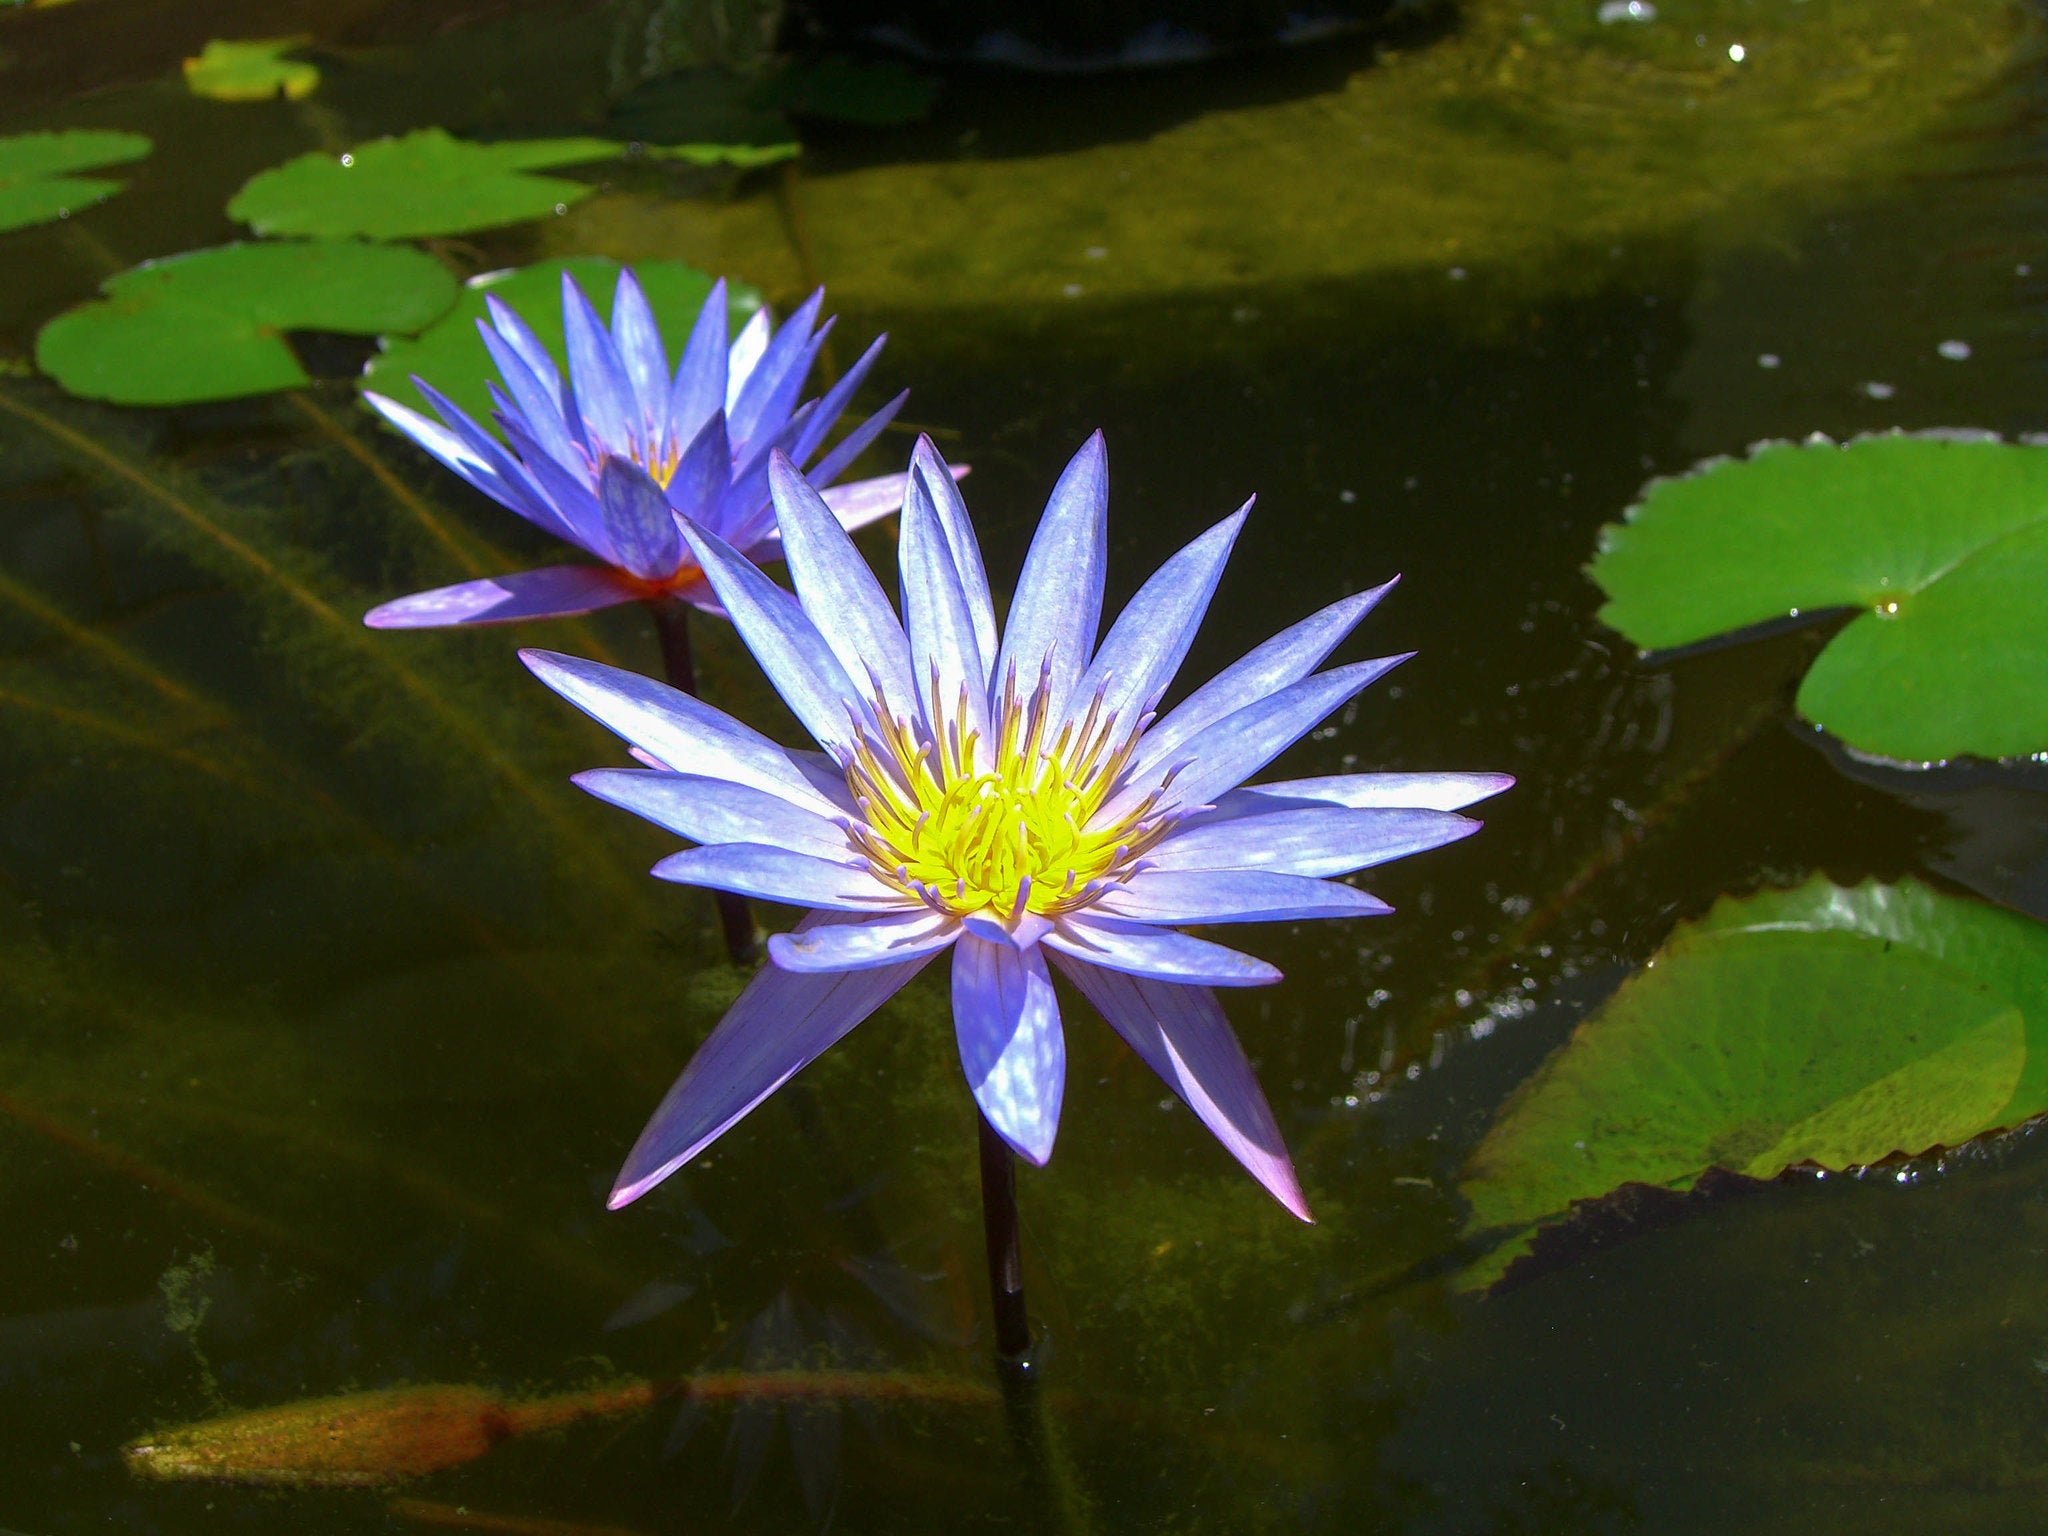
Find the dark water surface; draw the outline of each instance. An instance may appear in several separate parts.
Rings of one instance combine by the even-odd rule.
[[[1069,995],[1070,1095],[1057,1157],[1021,1179],[1031,1300],[1047,1339],[1045,1443],[1031,1466],[994,1408],[916,1382],[990,1383],[971,1117],[936,969],[653,1197],[609,1215],[601,1197],[645,1115],[736,989],[704,897],[644,878],[669,839],[574,792],[568,773],[624,757],[511,661],[518,642],[658,667],[652,630],[636,610],[505,633],[369,635],[357,618],[373,601],[465,574],[429,519],[485,570],[546,561],[544,542],[371,423],[347,381],[361,348],[309,340],[315,389],[232,405],[138,412],[72,402],[27,367],[34,327],[122,265],[236,235],[220,208],[246,175],[295,153],[435,120],[470,133],[551,132],[601,113],[606,11],[370,9],[335,23],[310,102],[229,107],[185,95],[172,62],[202,40],[322,24],[206,3],[163,11],[85,0],[0,18],[2,130],[71,123],[141,128],[159,147],[107,205],[0,247],[0,1223],[0,1525],[30,1533],[472,1529],[857,1531],[2026,1532],[2048,1523],[2048,1153],[2027,1137],[1945,1168],[1772,1186],[1566,1264],[1494,1300],[1459,1295],[1460,1165],[1514,1084],[1679,921],[1757,885],[1907,874],[2038,893],[2040,801],[2014,788],[1990,811],[2004,875],[1961,858],[1945,808],[1842,773],[1789,712],[1812,633],[1648,667],[1599,622],[1583,562],[1644,481],[1766,437],[1942,425],[2044,430],[2041,76],[2030,9],[1815,1],[1840,62],[1752,122],[1733,98],[1701,97],[1697,142],[1571,112],[1563,73],[1517,118],[1444,84],[1376,183],[1300,126],[1374,104],[1499,21],[1488,6],[1376,63],[1370,39],[1124,83],[949,79],[934,121],[895,134],[820,127],[800,178],[701,188],[637,172],[557,224],[446,242],[463,272],[580,248],[729,267],[786,308],[814,268],[853,338],[892,331],[879,379],[957,457],[1000,585],[1065,455],[1099,425],[1112,453],[1113,600],[1251,491],[1261,499],[1186,674],[1196,681],[1299,614],[1399,571],[1405,579],[1347,654],[1420,653],[1280,765],[1290,775],[1364,767],[1509,769],[1521,779],[1478,838],[1378,873],[1394,917],[1242,935],[1289,979],[1229,1005],[1299,1160],[1319,1226],[1293,1224]],[[230,1410],[408,1383],[482,1384],[516,1399],[701,1371],[825,1367],[912,1372],[887,1401],[657,1408],[512,1440],[470,1464],[399,1489],[305,1491],[136,1481],[118,1452],[134,1436]],[[1110,245],[1055,272],[974,211],[1118,179],[1272,259]],[[1980,25],[2005,41],[1976,78],[1917,99],[1882,60]],[[729,635],[706,634],[705,693],[745,717],[794,731]],[[1732,37],[1774,37],[1800,6],[1670,3],[1658,25]],[[910,233],[851,222],[870,197],[956,260],[862,254]],[[1584,182],[1487,181],[1539,140]],[[1382,208],[1386,243],[1301,235]],[[1295,184],[1212,147],[1232,137],[1297,165]],[[1418,257],[1415,211],[1451,205],[1439,258]],[[1541,7],[1547,25],[1620,49],[1573,7]],[[1864,81],[1911,100],[1855,120]],[[1656,92],[1698,86],[1652,56]]]

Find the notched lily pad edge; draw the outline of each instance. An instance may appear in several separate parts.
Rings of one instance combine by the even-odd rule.
[[[1712,455],[1675,474],[1654,476],[1645,482],[1618,518],[1601,525],[1593,557],[1580,570],[1590,581],[1597,558],[1608,551],[1614,530],[1633,523],[1660,487],[1703,477],[1722,468],[1751,460],[1767,449],[1829,447],[1847,450],[1865,442],[1903,439],[2048,448],[2048,432],[2030,432],[2008,437],[1989,429],[1967,427],[1893,428],[1861,432],[1840,440],[1816,429],[1804,438],[1766,438],[1753,441],[1739,454]],[[1839,604],[1798,611],[1680,645],[1661,648],[1636,648],[1636,659],[1643,667],[1655,669],[1820,625],[1863,611],[1854,605]],[[1801,718],[1797,723],[1855,762],[1908,771],[2039,760],[2025,757],[1988,758],[1966,753],[1941,758],[1905,759],[1860,749],[1815,722]],[[1614,601],[1603,592],[1603,601],[1594,618],[1618,634],[1626,635],[1604,617]]]
[[[1523,1228],[1497,1228],[1473,1235],[1466,1275],[1487,1273],[1502,1246],[1521,1242],[1524,1246],[1493,1277],[1476,1288],[1483,1299],[1492,1300],[1568,1268],[1590,1256],[1676,1224],[1703,1210],[1777,1186],[1810,1187],[1841,1181],[1913,1184],[1963,1165],[1994,1162],[2016,1152],[2048,1129],[2048,1111],[2005,1126],[1989,1129],[1956,1146],[1936,1145],[1912,1153],[1897,1151],[1872,1162],[1834,1170],[1806,1160],[1789,1166],[1770,1178],[1760,1178],[1711,1165],[1682,1187],[1629,1180],[1600,1196],[1573,1200],[1566,1211]],[[1460,1281],[1457,1290],[1476,1289]]]

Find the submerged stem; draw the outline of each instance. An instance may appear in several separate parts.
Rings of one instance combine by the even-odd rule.
[[[1015,1365],[1028,1353],[1031,1343],[1023,1289],[1013,1154],[984,1116],[978,1116],[981,1179],[991,1295],[998,1359],[1006,1365]]]
[[[655,623],[667,680],[675,688],[693,697],[697,696],[689,628],[689,607],[679,599],[669,597],[649,599],[647,604]],[[749,965],[758,957],[759,939],[751,911],[745,898],[733,892],[712,892],[717,908],[722,934],[729,957],[736,964]]]

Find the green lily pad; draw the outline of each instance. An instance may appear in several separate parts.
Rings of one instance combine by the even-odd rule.
[[[1996,758],[2048,751],[2048,541],[2048,447],[2003,443],[1985,435],[1893,433],[1837,444],[1817,435],[1803,444],[1764,443],[1743,460],[1717,460],[1684,477],[1653,482],[1623,523],[1606,527],[1589,573],[1610,597],[1600,617],[1645,650],[1677,647],[1771,621],[1845,607],[1863,609],[1823,651],[1798,690],[1800,712],[1859,752],[1910,763],[1968,754]]]
[[[103,297],[75,307],[47,323],[36,338],[36,364],[72,394],[123,404],[162,405],[237,398],[309,383],[283,334],[294,329],[366,334],[417,331],[445,311],[456,296],[456,280],[437,260],[415,249],[338,241],[232,244],[153,261],[116,275],[101,286]]]
[[[365,369],[362,384],[422,411],[429,409],[409,380],[417,373],[479,421],[488,423],[492,406],[486,383],[498,377],[475,326],[487,313],[486,296],[495,296],[518,312],[566,371],[559,275],[567,269],[607,317],[621,264],[605,257],[575,257],[479,276],[464,286],[454,309],[415,338],[387,337]],[[662,330],[673,363],[714,279],[677,259],[636,262],[634,268]],[[761,305],[761,293],[745,284],[728,284],[731,311],[736,324]]]
[[[1960,1144],[2048,1110],[2048,928],[1997,908],[1940,894],[1914,882],[1842,888],[1818,877],[1797,889],[1720,902],[1701,922],[1681,927],[1658,955],[1580,1028],[1505,1105],[1468,1165],[1462,1189],[1471,1207],[1470,1232],[1516,1235],[1466,1276],[1475,1285],[1495,1278],[1522,1248],[1528,1227],[1631,1182],[1683,1188],[1711,1166],[1765,1179],[1803,1162],[1837,1170]]]
[[[187,87],[196,95],[220,101],[245,102],[284,99],[299,100],[309,96],[318,86],[321,72],[311,63],[286,59],[283,55],[306,45],[311,39],[302,34],[289,37],[234,41],[216,39],[208,41],[198,57],[184,59],[182,68]]]
[[[938,91],[937,81],[896,60],[864,61],[841,55],[829,55],[787,65],[756,89],[755,98],[762,106],[791,114],[870,126],[893,126],[921,120],[928,115]]]
[[[341,155],[313,151],[252,177],[228,204],[228,213],[261,234],[394,240],[452,234],[521,222],[561,212],[594,192],[592,185],[533,172],[615,158],[627,152],[627,146],[605,138],[567,138],[481,143],[457,139],[436,127],[370,142]],[[654,157],[749,166],[789,157],[795,146],[685,144],[644,150]]]
[[[152,152],[153,142],[144,135],[120,131],[72,129],[29,133],[0,137],[0,232],[61,218],[74,210],[97,204],[121,190],[122,182],[78,176],[69,173],[139,160]]]

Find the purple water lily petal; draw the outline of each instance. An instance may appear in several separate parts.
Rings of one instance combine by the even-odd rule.
[[[764,305],[751,316],[728,350],[724,406],[729,419],[736,408],[742,391],[768,347],[773,325],[769,309]]]
[[[522,498],[509,486],[497,467],[449,429],[378,393],[365,390],[364,400],[393,426],[476,489],[522,515],[529,515]]]
[[[902,899],[865,868],[762,844],[722,844],[684,850],[660,860],[651,871],[659,879],[731,892],[783,904],[838,911],[873,912]]]
[[[1187,697],[1148,732],[1143,747],[1151,762],[1165,761],[1176,746],[1219,720],[1308,676],[1394,585],[1392,581],[1339,601],[1272,637]]]
[[[1198,1117],[1217,1139],[1287,1210],[1305,1222],[1313,1220],[1265,1096],[1215,997],[1204,988],[1180,986],[1106,970],[1056,955],[1062,970],[1095,1008]]]
[[[549,351],[523,319],[496,295],[487,293],[485,301],[491,324],[496,334],[520,359],[532,377],[544,388],[554,405],[555,420],[566,423],[568,402],[563,392],[560,374]]]
[[[923,908],[886,913],[859,921],[799,929],[796,933],[771,935],[768,941],[769,960],[784,969],[811,974],[872,968],[927,958],[956,941],[960,929],[953,919]]]
[[[776,690],[815,739],[841,755],[850,752],[858,728],[869,716],[864,694],[855,689],[832,650],[798,604],[720,538],[702,529],[685,527],[684,534],[697,561]]]
[[[1304,679],[1238,711],[1195,734],[1166,757],[1148,750],[1148,737],[1133,758],[1132,777],[1143,783],[1177,763],[1184,765],[1159,802],[1165,808],[1202,805],[1257,772],[1346,701],[1407,658],[1410,653],[1350,664]]]
[[[989,738],[989,669],[992,659],[979,651],[971,607],[923,476],[913,475],[906,492],[898,548],[905,630],[909,640],[909,667],[917,713],[936,740],[947,717],[956,720],[961,735],[978,735],[985,744]]]
[[[572,472],[580,472],[584,461],[578,439],[572,438],[556,393],[534,375],[523,357],[497,331],[479,319],[477,328],[510,396],[511,408],[503,414],[517,416],[544,452],[559,465]]]
[[[664,491],[643,468],[627,459],[611,455],[604,460],[599,474],[598,489],[608,537],[621,567],[646,581],[661,581],[675,574],[682,562],[683,547],[676,520]]]
[[[1289,809],[1177,829],[1146,855],[1154,869],[1187,871],[1261,869],[1312,877],[1336,877],[1461,839],[1477,831],[1482,823],[1450,813],[1417,808],[1369,809],[1323,806]]]
[[[1167,925],[1298,920],[1383,915],[1393,909],[1375,896],[1339,882],[1265,871],[1186,871],[1144,870],[1133,876],[1125,886],[1102,897],[1099,908],[1110,915],[1143,922]]]
[[[992,600],[982,556],[957,482],[969,472],[969,465],[950,465],[939,453],[928,434],[920,433],[912,453],[910,475],[921,478],[935,509],[972,616],[979,653],[992,659],[1000,649]]]
[[[612,337],[631,383],[637,406],[636,425],[650,451],[656,451],[667,434],[670,377],[664,348],[653,310],[630,268],[620,268],[612,310]]]
[[[887,338],[886,333],[876,337],[862,354],[817,403],[817,409],[789,454],[798,467],[806,466],[833,424],[844,411],[878,358]]]
[[[769,467],[776,452],[786,455],[803,430],[813,406],[807,405],[771,438],[746,448],[745,457],[715,505],[699,523],[740,550],[754,546],[774,525],[774,512],[769,489]]]
[[[1048,706],[1055,720],[1091,657],[1099,627],[1106,572],[1107,463],[1103,436],[1095,432],[1069,463],[1055,487],[1027,553],[1008,617],[991,684],[999,695],[1013,673],[1021,691],[1037,687],[1043,674]]]
[[[817,485],[828,485],[849,467],[853,462],[881,433],[895,417],[907,399],[909,393],[903,390],[831,448],[816,464],[807,468],[807,476]]]
[[[701,522],[713,520],[728,485],[731,472],[731,452],[722,408],[713,410],[684,451],[665,490],[670,505],[685,516]]]
[[[1244,786],[1217,798],[1213,809],[1189,820],[1206,822],[1267,813],[1276,809],[1313,804],[1331,804],[1359,808],[1419,808],[1454,812],[1511,788],[1515,781],[1512,775],[1497,773],[1422,772],[1333,775]]]
[[[852,810],[842,779],[835,795],[799,765],[785,749],[726,714],[663,683],[616,667],[543,650],[525,649],[518,655],[543,683],[608,728],[646,750],[675,771],[725,779],[761,789],[828,817]]]
[[[782,548],[799,598],[851,678],[872,678],[896,709],[908,711],[915,694],[906,634],[873,572],[835,516],[788,458],[777,453],[771,462],[770,483]]]
[[[594,455],[626,449],[641,418],[631,380],[610,334],[573,277],[565,270],[562,275],[565,335],[571,393]]]
[[[550,567],[460,583],[414,594],[377,606],[365,615],[364,624],[380,630],[494,624],[579,615],[640,598],[641,593],[609,566],[574,565]]]
[[[628,1156],[607,1203],[614,1210],[626,1205],[701,1153],[736,1122],[878,1008],[922,968],[929,956],[885,967],[827,975],[807,975],[768,966],[757,973],[669,1090]],[[803,924],[805,932],[822,921],[815,916]]]
[[[1087,963],[1140,976],[1183,984],[1238,987],[1265,985],[1282,980],[1282,973],[1268,962],[1215,943],[1168,929],[1085,911],[1065,916],[1045,940],[1047,947]]]
[[[594,486],[563,467],[535,443],[521,419],[501,416],[498,423],[529,476],[542,492],[542,502],[559,521],[560,535],[607,563],[616,563]]]
[[[815,291],[774,333],[757,364],[751,369],[728,414],[735,442],[746,443],[764,422],[780,422],[795,403],[803,378],[815,356],[818,338],[813,334],[823,302],[823,289]],[[771,407],[773,400],[787,390],[778,410]]]
[[[725,281],[722,277],[715,282],[700,310],[681,356],[670,392],[671,430],[682,440],[692,439],[712,413],[725,410],[728,337],[728,299]]]
[[[699,844],[768,844],[815,857],[843,861],[850,855],[849,842],[840,820],[792,802],[783,795],[723,779],[680,773],[608,768],[588,770],[573,776],[571,781],[595,797],[630,811]]]
[[[1064,1039],[1056,1000],[1044,959],[1039,949],[1021,950],[963,933],[955,947],[952,974],[952,1002],[959,1052],[970,1089],[988,1122],[1014,1151],[1036,1165],[1046,1163],[1056,1135],[1065,1077]]]
[[[1069,715],[1076,714],[1100,693],[1102,717],[1130,725],[1155,704],[1185,659],[1252,502],[1245,505],[1174,555],[1149,579],[1115,620],[1069,702]]]

